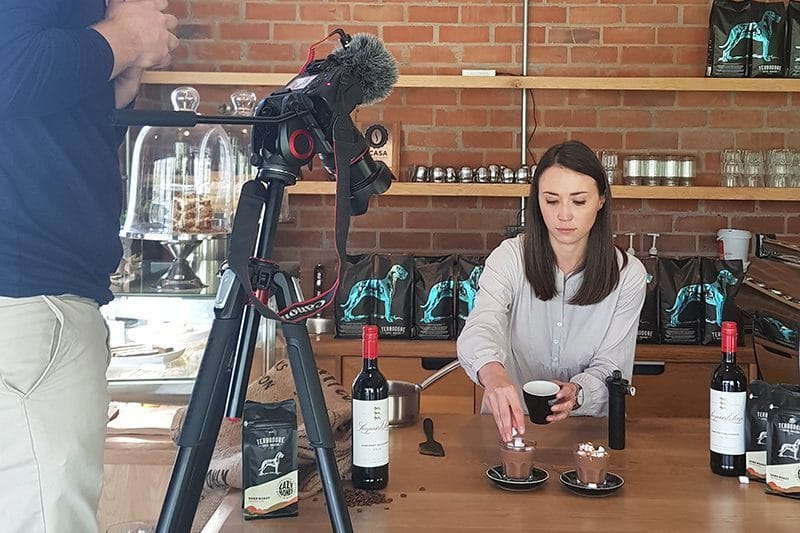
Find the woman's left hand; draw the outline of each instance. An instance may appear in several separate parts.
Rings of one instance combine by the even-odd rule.
[[[560,388],[556,395],[556,402],[551,408],[552,414],[547,417],[547,422],[553,422],[563,420],[567,418],[574,407],[576,403],[577,387],[574,383],[568,382],[563,382],[556,380],[551,380],[557,384]]]

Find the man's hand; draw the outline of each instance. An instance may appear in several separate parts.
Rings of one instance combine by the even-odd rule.
[[[137,67],[130,67],[114,78],[115,100],[117,109],[123,108],[133,101],[137,94],[144,70]]]
[[[481,368],[478,374],[479,379],[485,388],[483,402],[492,413],[502,440],[506,442],[512,440],[512,427],[520,434],[524,434],[525,430],[524,412],[521,406],[518,393],[501,363],[492,362],[485,365]]]
[[[552,414],[547,417],[547,422],[553,422],[566,419],[575,406],[577,399],[577,385],[570,382],[564,382],[553,380],[560,388],[556,395],[556,402],[551,408]]]
[[[167,0],[109,0],[105,18],[93,26],[108,42],[114,52],[114,65],[110,79],[115,78],[121,73],[131,67],[142,69],[167,67],[171,60],[170,53],[177,48],[179,41],[172,31],[177,27],[177,19],[173,15],[162,13],[168,6]]]

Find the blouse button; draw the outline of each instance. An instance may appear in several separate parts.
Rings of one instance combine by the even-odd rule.
[[[562,325],[562,322],[558,321],[556,325],[559,327],[563,326]]]

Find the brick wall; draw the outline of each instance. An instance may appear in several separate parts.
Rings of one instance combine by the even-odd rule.
[[[303,64],[308,45],[337,27],[377,34],[398,61],[401,74],[459,73],[461,68],[494,68],[501,73],[520,74],[522,57],[522,3],[517,0],[337,1],[171,0],[169,11],[180,17],[182,44],[174,59],[175,70],[293,72]],[[779,147],[800,148],[800,94],[537,90],[528,93],[529,164],[553,143],[572,138],[583,140],[596,149],[615,149],[621,153],[682,152],[698,155],[699,183],[715,183],[720,150],[728,147],[762,149]],[[607,76],[702,76],[704,70],[709,0],[628,0],[614,4],[598,0],[558,0],[530,2],[528,75]],[[402,124],[401,169],[413,164],[439,165],[520,164],[520,90],[396,89],[387,101],[358,110],[358,120],[396,121]],[[373,201],[368,215],[354,220],[350,250],[486,253],[501,239],[504,227],[514,222],[519,204],[514,199],[384,197]],[[798,203],[625,200],[615,202],[616,232],[660,232],[659,250],[679,254],[712,254],[715,249],[713,234],[720,226],[799,234]],[[319,260],[332,266],[332,231],[331,198],[292,197],[293,222],[280,227],[276,257],[301,261],[306,272]],[[216,111],[234,88],[200,86],[205,112]],[[166,101],[169,88],[149,87],[143,91],[143,106]],[[649,240],[637,237],[637,250],[649,249]],[[271,88],[255,88],[260,95]]]

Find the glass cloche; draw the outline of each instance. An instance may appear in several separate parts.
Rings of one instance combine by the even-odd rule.
[[[200,124],[190,128],[144,126],[137,137],[132,156],[132,166],[127,211],[121,233],[121,237],[160,241],[173,255],[175,259],[167,272],[155,286],[162,289],[191,289],[205,286],[186,262],[186,257],[205,239],[224,238],[231,230],[234,207],[234,158],[229,137],[221,126]],[[200,103],[199,93],[192,87],[178,87],[171,93],[173,110],[196,112]]]
[[[230,139],[233,157],[234,193],[234,204],[238,203],[238,199],[243,183],[256,177],[257,168],[250,163],[250,159],[252,151],[252,125],[229,125],[223,126]],[[233,106],[233,116],[253,116],[257,100],[254,91],[240,90],[231,94],[230,98]]]

